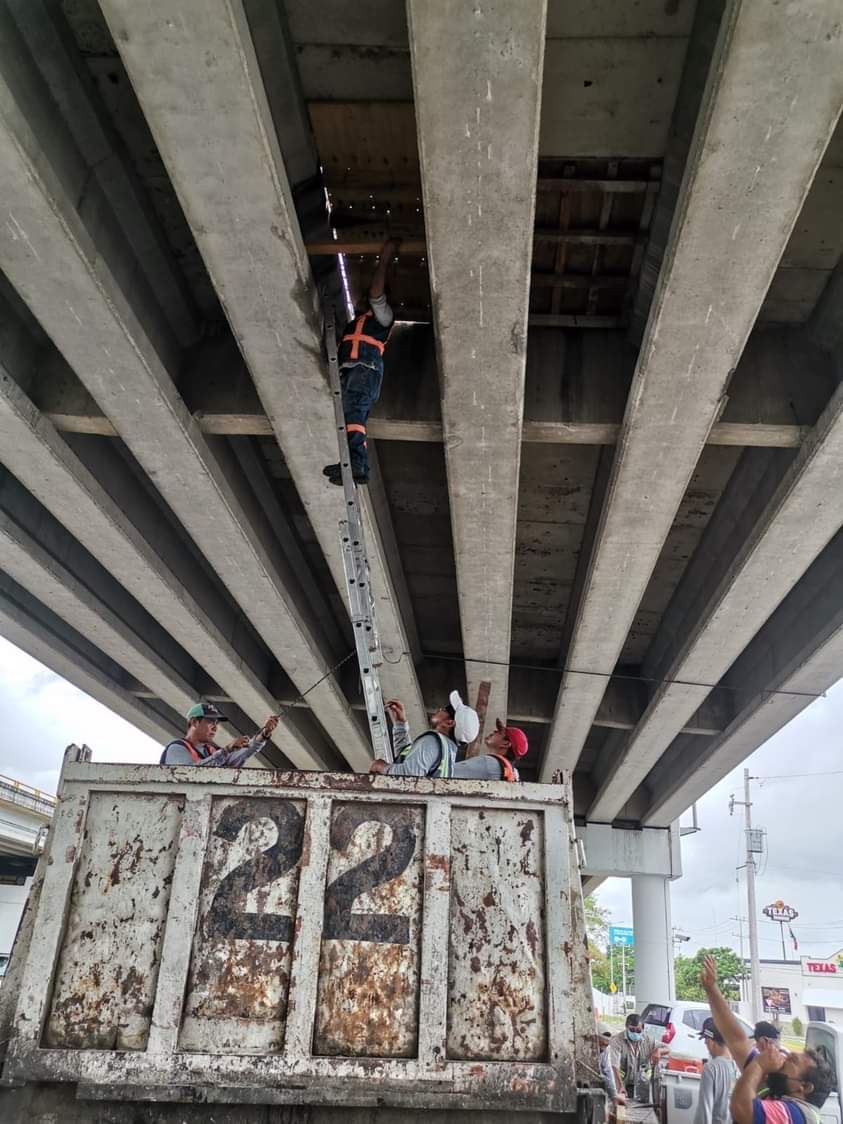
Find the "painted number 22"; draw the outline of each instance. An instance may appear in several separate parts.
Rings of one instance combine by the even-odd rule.
[[[352,908],[357,898],[375,887],[400,876],[410,863],[416,848],[416,833],[404,809],[369,808],[359,805],[346,805],[334,815],[331,827],[331,847],[342,852],[347,848],[357,828],[370,821],[391,827],[392,839],[389,847],[366,859],[337,877],[326,889],[323,938],[385,943],[409,944],[410,919],[404,915],[361,913],[353,913]]]

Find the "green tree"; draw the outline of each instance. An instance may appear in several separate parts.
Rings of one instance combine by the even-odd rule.
[[[738,1000],[740,996],[739,984],[746,976],[745,964],[731,948],[725,947],[699,949],[694,957],[677,957],[674,962],[677,999],[705,1002],[705,995],[699,983],[699,977],[703,959],[711,955],[717,964],[719,985],[726,999]]]
[[[584,900],[585,918],[588,938],[590,945],[595,946],[605,947],[610,919],[610,910],[601,907],[593,895],[587,895]]]

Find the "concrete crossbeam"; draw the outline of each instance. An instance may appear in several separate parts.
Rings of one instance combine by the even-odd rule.
[[[516,5],[498,0],[481,5],[432,5],[423,0],[408,0],[407,6],[426,231],[442,398],[442,412],[463,648],[472,661],[465,666],[469,698],[475,698],[480,680],[491,682],[491,710],[505,709],[508,692],[508,662],[512,607],[515,539],[526,360],[527,324],[546,13],[546,0],[524,0]]]
[[[700,549],[701,564],[692,568],[686,577],[692,588],[676,590],[680,608],[675,618],[669,607],[653,644],[658,667],[644,667],[666,681],[656,688],[645,713],[599,790],[589,816],[608,821],[615,817],[707,695],[708,688],[689,684],[716,684],[843,524],[843,512],[836,500],[843,489],[843,389],[838,388],[812,434],[768,499],[769,457],[764,457],[756,489],[731,486],[721,518],[713,519]],[[748,527],[748,533],[735,535],[735,527]],[[710,538],[719,552],[706,548]]]
[[[705,742],[679,736],[647,779],[648,805],[642,816],[642,823],[659,827],[671,822],[839,679],[843,656],[843,532],[839,532],[729,670],[723,682],[742,703],[721,735]]]
[[[843,51],[836,0],[800,0],[786,10],[759,0],[744,0],[726,7],[677,204],[667,252],[643,339],[606,498],[576,616],[567,661],[570,666],[606,673],[613,669],[707,436],[725,403],[723,397],[843,103]],[[575,765],[601,700],[602,683],[582,677],[563,679],[542,778]],[[795,20],[803,32],[794,36]]]
[[[4,596],[0,595],[0,630],[3,636],[35,659],[161,744],[166,743],[174,736],[172,725],[149,705],[121,687],[71,647]]]
[[[628,877],[634,874],[658,875],[670,879],[678,878],[682,872],[679,833],[676,828],[653,828],[642,830],[615,828],[606,824],[587,822],[577,828],[577,836],[584,844],[585,858],[582,874],[589,877]]]
[[[146,535],[138,531],[122,506],[115,502],[51,426],[32,405],[4,365],[4,356],[0,353],[0,446],[3,463],[58,521],[68,528],[145,609],[171,632],[191,655],[239,704],[254,722],[259,724],[277,707],[273,697],[237,650],[236,637],[230,632],[224,633],[191,594],[186,582],[172,572],[150,543],[159,541],[151,527]],[[295,730],[281,723],[272,740],[297,767],[321,767],[332,762],[322,756],[320,744],[311,745]],[[8,347],[28,366],[24,345],[7,338]]]
[[[4,25],[0,54],[0,192],[11,217],[0,229],[0,261],[5,273],[73,368],[200,549],[210,543],[209,561],[256,629],[302,691],[317,685],[309,696],[321,724],[353,768],[365,769],[372,751],[333,676],[324,677],[328,664],[309,620],[307,606],[295,603],[265,544],[253,530],[202,434],[196,429],[170,375],[178,369],[179,351],[143,279],[137,277],[133,251],[95,188],[83,156],[55,118],[34,73],[18,49],[12,29]],[[314,757],[297,747],[298,762],[314,765]]]
[[[138,5],[125,0],[106,0],[103,9],[203,257],[249,367],[261,401],[338,588],[346,595],[337,524],[343,513],[342,493],[325,482],[320,469],[338,457],[332,407],[322,355],[316,294],[243,5],[219,0],[189,0],[173,20],[172,6],[163,0]],[[391,571],[398,561],[385,558],[366,491],[362,495],[379,629],[386,659],[380,674],[384,692],[402,697],[418,720],[422,717],[420,694]],[[337,743],[359,769],[366,764],[353,736],[334,720],[331,729]],[[315,710],[324,724],[329,721],[328,708],[314,695]]]

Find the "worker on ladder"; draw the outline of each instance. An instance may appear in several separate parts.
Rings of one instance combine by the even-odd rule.
[[[447,779],[453,776],[455,761],[460,746],[467,746],[479,734],[479,719],[475,710],[465,704],[456,690],[451,692],[448,703],[433,712],[429,730],[411,740],[404,705],[397,699],[387,700],[386,707],[393,724],[393,764],[377,759],[371,763],[369,773]]]
[[[385,288],[388,269],[400,246],[400,239],[391,238],[385,242],[365,300],[358,305],[357,313],[344,330],[338,351],[342,391],[342,399],[353,478],[357,485],[368,484],[369,466],[367,446],[367,425],[370,412],[379,397],[383,380],[384,364],[383,356],[394,321],[394,314],[388,302]],[[340,463],[326,465],[322,472],[335,486],[342,486]]]
[[[517,727],[506,725],[497,717],[495,729],[485,739],[486,753],[463,759],[455,764],[453,775],[454,779],[486,780],[501,780],[511,783],[518,783],[520,779],[515,763],[527,754],[528,748],[528,739],[523,730]]]

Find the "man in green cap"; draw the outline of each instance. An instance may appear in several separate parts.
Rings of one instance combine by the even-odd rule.
[[[278,715],[271,715],[257,733],[251,737],[243,736],[236,738],[227,747],[219,747],[213,740],[220,722],[227,721],[225,715],[212,703],[197,703],[187,711],[187,729],[185,735],[168,743],[164,749],[160,761],[161,765],[189,765],[239,768],[252,756],[262,750],[278,723]]]

